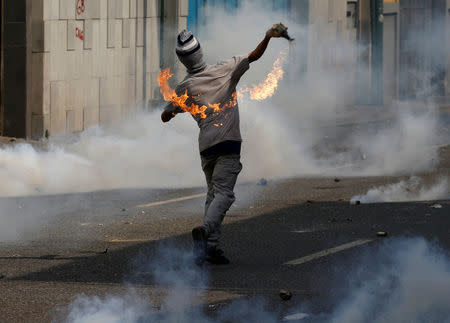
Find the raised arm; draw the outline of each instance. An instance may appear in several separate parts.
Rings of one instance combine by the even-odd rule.
[[[273,37],[277,38],[282,36],[280,32],[278,32],[274,24],[274,27],[270,28],[266,33],[265,37],[264,38],[252,52],[248,54],[248,58],[250,63],[251,63],[259,59],[264,53],[268,45],[271,38]]]

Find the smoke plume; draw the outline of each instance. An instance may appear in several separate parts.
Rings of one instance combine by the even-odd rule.
[[[413,201],[424,201],[446,199],[450,196],[449,191],[448,179],[445,177],[439,179],[435,184],[430,186],[424,185],[422,180],[418,177],[413,176],[407,180],[400,181],[400,182],[370,189],[366,194],[352,197],[351,202],[358,201],[362,203],[398,202]]]
[[[414,323],[425,322],[450,322],[450,307],[448,301],[450,297],[450,260],[447,254],[437,246],[427,243],[424,239],[418,238],[414,239],[401,239],[386,243],[374,254],[367,256],[366,263],[361,265],[354,274],[350,288],[351,292],[348,298],[338,306],[330,318],[329,322],[410,322]]]
[[[343,175],[343,169],[332,171],[335,167],[347,164],[357,165],[344,170],[344,175],[367,175],[402,174],[426,170],[436,166],[438,149],[432,145],[436,138],[436,117],[434,104],[394,104],[391,108],[377,114],[367,107],[347,113],[345,106],[354,103],[355,83],[355,63],[359,54],[365,49],[345,34],[338,36],[324,32],[327,22],[318,19],[314,24],[288,18],[283,14],[248,0],[235,12],[225,12],[221,9],[211,10],[205,26],[201,28],[198,35],[210,64],[237,55],[246,55],[254,49],[272,23],[282,21],[289,27],[289,33],[297,40],[289,45],[284,38],[272,40],[264,56],[253,64],[238,86],[244,87],[261,82],[270,71],[272,64],[283,50],[289,53],[284,65],[285,75],[273,97],[261,102],[254,101],[244,98],[240,103],[242,133],[244,140],[242,156],[244,167],[240,180],[245,181],[260,178],[274,178],[325,173]],[[47,151],[39,151],[26,144],[0,149],[0,196],[62,193],[136,187],[184,187],[204,185],[198,156],[196,123],[186,114],[180,115],[168,124],[162,124],[159,118],[160,110],[132,116],[113,127],[94,127],[78,135],[64,135],[51,137]],[[386,121],[376,127],[367,127],[366,121],[369,116]],[[358,73],[368,76],[371,71],[358,68]],[[350,131],[340,131],[342,121]],[[352,124],[363,123],[357,132]]]
[[[333,288],[345,289],[345,297],[340,301],[336,300],[333,310],[329,313],[311,313],[305,318],[310,322],[427,322],[449,322],[450,308],[448,301],[450,297],[450,258],[443,250],[421,238],[389,240],[357,259],[351,262],[357,264],[345,272],[345,283]],[[157,282],[169,290],[169,294],[157,311],[151,304],[153,300],[146,300],[132,291],[125,295],[112,295],[104,298],[79,296],[69,308],[69,313],[65,321],[73,323],[96,322],[140,322],[149,321],[172,322],[222,322],[237,321],[270,323],[280,321],[282,317],[267,310],[266,301],[260,298],[235,300],[228,305],[218,310],[212,317],[199,307],[192,306],[199,294],[204,293],[208,278],[208,273],[192,265],[186,256],[186,250],[169,249],[164,248],[160,254],[141,267],[150,270]],[[139,261],[141,264],[145,258],[142,254]],[[337,281],[343,280],[340,272]],[[303,305],[300,311],[305,312]]]

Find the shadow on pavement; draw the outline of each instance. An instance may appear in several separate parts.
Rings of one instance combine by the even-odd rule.
[[[205,266],[204,270],[210,274],[209,288],[214,288],[240,291],[244,293],[271,291],[285,287],[307,294],[319,290],[326,292],[333,280],[340,279],[335,273],[343,271],[348,272],[355,264],[355,255],[365,252],[377,243],[375,232],[380,231],[388,231],[389,237],[398,236],[423,236],[428,239],[437,241],[447,249],[450,244],[448,240],[449,217],[446,203],[442,209],[431,209],[427,203],[392,203],[355,206],[339,202],[318,202],[296,205],[248,219],[228,224],[223,226],[223,242],[222,247],[233,263],[225,266]],[[148,285],[157,284],[151,272],[141,272],[137,262],[147,263],[159,260],[155,256],[161,247],[168,246],[191,252],[191,234],[184,234],[166,239],[133,245],[90,256],[57,258],[57,255],[46,255],[27,259],[67,259],[71,262],[10,279],[18,281],[69,282],[98,283],[120,283],[125,282]],[[290,267],[282,264],[288,261],[348,242],[372,237],[376,242],[370,244],[318,259],[302,265]]]

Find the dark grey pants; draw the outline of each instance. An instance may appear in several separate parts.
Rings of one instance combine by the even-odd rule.
[[[203,226],[209,235],[208,242],[208,247],[215,247],[218,245],[221,233],[221,225],[226,213],[236,199],[233,191],[238,175],[243,167],[240,161],[240,155],[234,154],[230,155],[201,157],[202,163],[202,168],[205,174],[208,190],[207,196],[205,204],[204,222]]]

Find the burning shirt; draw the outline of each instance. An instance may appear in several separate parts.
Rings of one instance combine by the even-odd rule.
[[[249,68],[249,61],[247,56],[236,56],[229,60],[221,62],[215,65],[208,66],[200,72],[192,74],[188,74],[185,78],[177,87],[175,92],[180,98],[184,98],[178,103],[173,101],[166,106],[165,111],[176,113],[189,112],[197,122],[200,129],[199,138],[199,145],[200,151],[202,151],[224,141],[242,141],[239,124],[239,111],[237,101],[236,87],[241,77]]]

